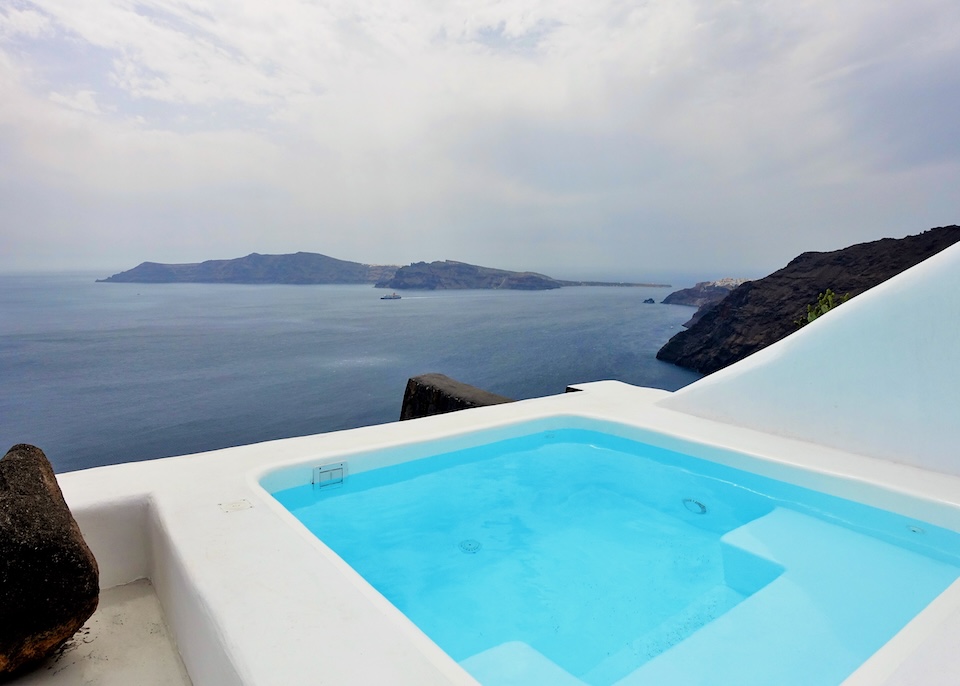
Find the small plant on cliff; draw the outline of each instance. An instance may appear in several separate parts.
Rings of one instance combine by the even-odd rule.
[[[847,301],[850,296],[849,292],[840,299],[829,287],[825,293],[819,293],[816,305],[807,305],[807,312],[806,317],[795,320],[796,328],[801,328],[832,309]]]

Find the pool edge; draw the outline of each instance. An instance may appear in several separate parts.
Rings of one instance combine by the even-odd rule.
[[[722,449],[746,452],[758,467],[807,475],[809,479],[840,478],[844,497],[888,499],[899,508],[936,511],[949,528],[960,529],[959,479],[779,437],[693,418],[655,405],[665,392],[639,389],[614,382],[582,385],[586,391],[405,422],[240,447],[191,456],[63,474],[58,477],[70,506],[96,503],[123,493],[149,494],[208,607],[215,639],[235,666],[241,683],[255,685],[274,683],[280,674],[291,684],[309,683],[305,675],[326,658],[337,665],[329,683],[351,683],[351,678],[378,674],[369,668],[371,650],[383,656],[403,684],[476,684],[466,673],[396,626],[396,622],[356,589],[314,548],[303,545],[303,538],[269,503],[274,500],[255,481],[267,470],[323,456],[341,455],[361,444],[366,449],[450,436],[456,433],[569,414],[617,422]],[[344,594],[345,602],[326,602],[295,592],[302,585],[334,585]],[[313,611],[343,613],[327,615],[330,626],[341,620],[351,630],[342,632],[318,622]],[[302,617],[310,636],[290,636],[289,618]],[[262,557],[266,551],[281,555],[290,569],[277,570]],[[193,679],[203,674],[202,656],[185,661]],[[960,613],[960,608],[942,606],[940,598],[929,606],[949,618]],[[250,508],[227,512],[220,506],[248,500]],[[891,652],[904,650],[898,634],[888,645]],[[264,645],[263,633],[273,628],[281,634]],[[178,641],[187,640],[184,627],[171,626]],[[921,629],[932,621],[923,612],[914,621]],[[878,669],[884,666],[885,647],[876,653]],[[148,576],[157,568],[156,560],[149,562]],[[909,663],[909,656],[898,662],[898,670]],[[172,596],[167,602],[176,604],[184,600]],[[316,649],[308,658],[301,651]],[[933,500],[917,499],[932,494]]]

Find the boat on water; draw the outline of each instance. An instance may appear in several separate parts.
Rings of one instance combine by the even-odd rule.
[[[382,296],[380,299],[383,300],[396,300],[401,299],[401,296],[399,295],[395,292],[391,294]]]

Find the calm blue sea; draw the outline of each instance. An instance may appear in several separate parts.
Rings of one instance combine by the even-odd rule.
[[[532,292],[506,291],[403,292],[401,301],[381,301],[384,291],[365,286],[265,286],[182,284],[95,284],[99,274],[0,275],[0,450],[22,441],[42,447],[58,472],[181,454],[397,420],[407,378],[435,371],[517,400],[563,392],[567,384],[607,379],[672,390],[694,381],[699,375],[656,360],[655,353],[693,313],[690,307],[643,304],[645,298],[663,299],[669,289],[588,287]]]

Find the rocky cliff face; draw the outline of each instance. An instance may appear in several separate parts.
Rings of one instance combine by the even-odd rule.
[[[715,281],[698,282],[694,287],[674,291],[662,300],[662,304],[673,304],[700,307],[704,305],[717,302],[725,297],[734,289],[744,283],[746,279],[725,278]]]
[[[747,279],[726,278],[715,281],[699,282],[693,287],[672,292],[661,303],[691,306],[698,308],[691,318],[682,325],[688,328],[698,321],[707,310],[713,305],[722,300],[734,289],[744,283]]]
[[[811,252],[800,255],[783,268],[764,278],[742,284],[705,312],[700,319],[688,329],[677,334],[657,353],[657,358],[707,374],[732,364],[796,331],[795,321],[806,316],[807,305],[815,303],[819,294],[831,289],[840,297],[847,294],[853,297],[930,257],[960,240],[960,226],[954,225],[932,229],[920,234],[899,239],[887,238],[830,252]]]
[[[363,264],[341,260],[316,253],[299,252],[294,254],[274,255],[264,255],[253,253],[245,257],[227,260],[211,260],[200,263],[180,264],[168,264],[145,262],[132,269],[113,275],[101,281],[107,282],[150,283],[173,283],[182,282],[203,283],[284,284],[371,284],[392,276],[397,270],[396,266]]]
[[[558,288],[562,286],[561,282],[544,275],[531,272],[514,272],[490,268],[448,260],[429,263],[420,262],[399,268],[391,279],[378,282],[375,286],[394,290],[411,289],[429,290],[446,289],[494,289],[545,290]]]

